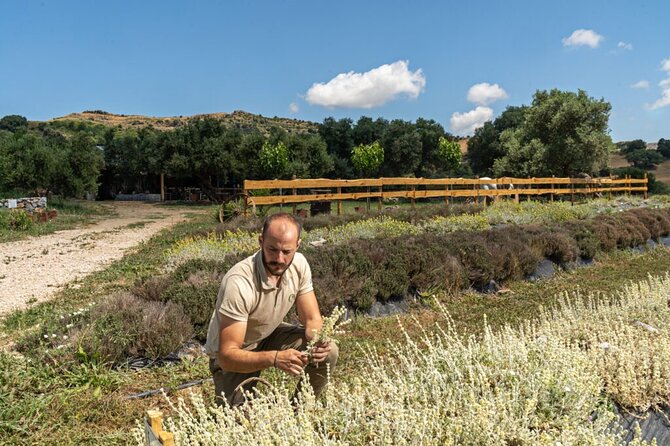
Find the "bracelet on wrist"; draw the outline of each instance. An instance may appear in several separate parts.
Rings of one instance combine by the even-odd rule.
[[[278,349],[275,354],[274,360],[273,363],[273,367],[277,368],[276,367],[276,362],[279,351]]]

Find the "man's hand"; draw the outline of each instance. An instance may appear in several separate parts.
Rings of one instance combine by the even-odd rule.
[[[312,362],[316,364],[323,362],[328,356],[331,350],[330,342],[326,342],[324,343],[320,343],[316,344],[312,350],[311,349]]]
[[[275,367],[293,376],[299,376],[308,361],[307,355],[303,352],[294,349],[280,350],[276,355]]]

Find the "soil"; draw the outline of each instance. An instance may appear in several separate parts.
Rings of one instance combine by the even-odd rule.
[[[78,229],[59,231],[51,234],[14,242],[0,243],[0,315],[47,300],[61,288],[107,266],[120,258],[131,249],[160,231],[186,219],[187,214],[207,212],[202,208],[167,207],[149,203],[135,202],[110,202],[102,205],[110,207],[116,215],[104,217],[92,224]]]

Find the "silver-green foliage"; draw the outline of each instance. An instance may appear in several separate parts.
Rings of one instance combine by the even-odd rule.
[[[670,275],[628,287],[614,298],[586,297],[587,304],[567,304],[517,329],[508,327],[498,331],[486,328],[482,338],[458,336],[447,314],[442,326],[426,327],[420,340],[407,336],[404,342],[390,344],[384,356],[367,347],[364,338],[359,344],[367,358],[359,364],[360,373],[347,383],[332,377],[323,400],[316,401],[308,389],[299,399],[295,410],[290,400],[293,384],[290,380],[281,381],[247,405],[237,409],[205,407],[201,397],[194,395],[191,405],[179,400],[167,425],[179,444],[254,445],[276,444],[337,445],[498,445],[502,444],[531,445],[577,444],[582,445],[623,445],[623,434],[611,426],[616,417],[611,407],[611,397],[628,406],[643,409],[669,399],[667,355],[670,344],[670,311],[667,297],[670,292]],[[141,442],[141,431],[136,430],[136,438]],[[637,439],[632,444],[645,444]]]

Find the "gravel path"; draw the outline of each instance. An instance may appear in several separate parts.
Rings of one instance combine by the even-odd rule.
[[[201,209],[171,208],[148,203],[134,202],[113,202],[104,205],[113,208],[117,215],[103,219],[87,227],[59,232],[16,242],[0,243],[0,315],[46,300],[63,286],[96,271],[103,269],[114,261],[120,259],[131,248],[148,239],[161,230],[182,221],[186,220],[185,214],[205,211]]]

